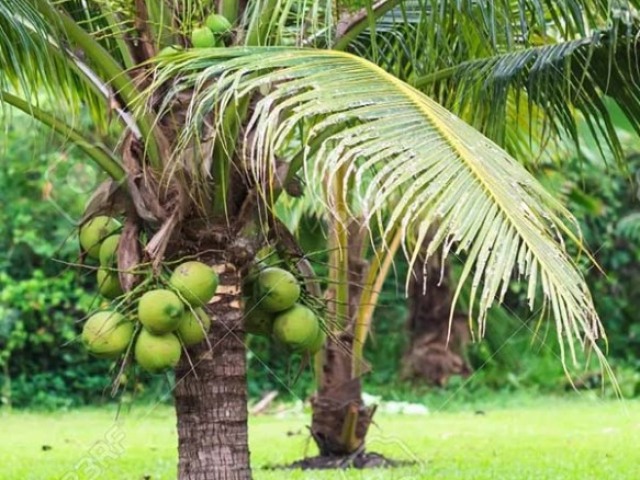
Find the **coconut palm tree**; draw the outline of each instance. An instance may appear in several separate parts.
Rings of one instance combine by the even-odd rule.
[[[634,86],[638,78],[635,60],[635,34],[638,22],[633,3],[559,2],[450,2],[436,1],[406,1],[396,7],[384,2],[373,7],[383,15],[353,15],[361,20],[351,31],[350,51],[375,63],[405,81],[418,87],[483,132],[521,161],[533,167],[558,142],[572,141],[580,148],[580,123],[586,124],[603,154],[623,162],[622,149],[608,107],[615,102],[638,128],[638,100]],[[464,373],[467,368],[461,356],[447,347],[467,339],[465,315],[451,315],[453,299],[460,297],[460,289],[452,290],[448,277],[448,264],[437,258],[443,247],[438,241],[431,245],[431,232],[427,231],[418,254],[409,288],[412,306],[408,324],[412,339],[406,358],[405,374],[422,376],[437,384],[453,373]],[[356,282],[368,285],[358,307],[350,313],[349,332],[339,350],[353,351],[353,355],[331,354],[324,361],[338,364],[324,370],[330,374],[319,375],[321,385],[315,399],[312,431],[322,453],[349,455],[362,447],[370,416],[360,397],[360,379],[344,372],[354,372],[363,364],[362,350],[370,331],[375,296],[387,271],[374,259],[365,281],[355,273]],[[345,426],[356,425],[354,437],[344,436]],[[365,272],[361,261],[355,261],[356,271]],[[306,208],[318,216],[319,211],[310,205]],[[352,291],[350,298],[358,297],[361,292]]]
[[[101,185],[88,206],[87,216],[114,210],[126,216],[117,256],[122,286],[129,292],[136,284],[130,270],[144,260],[160,271],[164,262],[192,256],[210,264],[220,274],[220,285],[210,309],[215,317],[207,346],[194,347],[176,368],[175,400],[178,422],[180,479],[250,479],[247,420],[241,277],[258,249],[268,240],[295,254],[290,235],[274,215],[274,204],[282,194],[307,195],[329,214],[333,224],[333,298],[328,320],[336,330],[349,316],[348,268],[351,224],[379,239],[370,275],[387,270],[391,253],[402,247],[414,265],[424,236],[435,228],[426,258],[440,246],[466,253],[462,281],[471,280],[476,320],[482,331],[487,310],[504,292],[514,269],[527,279],[531,307],[540,293],[541,303],[554,317],[565,350],[577,358],[578,344],[603,357],[596,341],[605,335],[582,277],[563,249],[562,239],[579,242],[571,215],[502,148],[421,91],[430,89],[440,101],[450,86],[457,86],[455,99],[464,99],[465,83],[453,68],[432,79],[432,65],[420,56],[422,34],[442,35],[439,23],[420,20],[418,30],[402,19],[389,31],[402,42],[378,44],[374,22],[401,2],[383,1],[351,12],[332,3],[306,0],[205,1],[83,0],[0,0],[0,98],[3,104],[23,110],[81,148],[112,179]],[[498,55],[500,42],[478,45],[476,41],[508,33],[510,41],[518,41],[534,17],[541,26],[547,2],[451,2],[471,24],[488,14],[490,29],[483,22],[472,31],[461,31],[451,50],[487,49]],[[598,18],[608,12],[601,2],[566,2],[566,30],[577,28],[573,5]],[[572,124],[555,107],[554,96],[545,99],[555,114],[553,126]],[[519,25],[511,25],[503,14],[513,8],[527,13]],[[371,41],[366,56],[354,54],[367,27]],[[201,26],[215,10],[232,24],[232,29],[217,16],[208,32]],[[87,113],[93,120],[93,129],[83,128],[75,119]],[[385,61],[400,51],[399,70],[385,67]],[[425,2],[421,11],[433,17],[440,2]],[[360,307],[370,305],[375,287],[360,299]],[[343,431],[351,439],[358,422],[349,421]],[[597,94],[579,101],[588,109],[595,105]],[[355,331],[354,356],[364,342]],[[471,63],[469,70],[481,79],[483,69]],[[301,276],[310,277],[309,267],[300,261]],[[354,364],[352,376],[359,379],[361,364]],[[363,310],[362,326],[371,308]]]

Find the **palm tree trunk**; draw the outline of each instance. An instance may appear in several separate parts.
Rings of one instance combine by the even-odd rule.
[[[363,448],[366,435],[375,409],[366,407],[362,400],[361,377],[352,378],[352,334],[345,332],[327,341],[326,353],[321,380],[318,390],[312,399],[312,418],[311,433],[322,457],[350,455]]]
[[[243,339],[240,280],[237,270],[233,265],[225,264],[219,268],[220,282],[217,295],[210,306],[210,311],[214,314],[209,340],[212,346],[202,345],[189,351],[189,358],[184,357],[176,369],[175,399],[178,422],[179,452],[179,480],[246,480],[251,478],[248,443],[245,348]]]
[[[362,386],[361,377],[353,377],[353,364],[355,360],[353,354],[353,327],[362,290],[362,283],[366,274],[367,264],[363,259],[366,235],[366,230],[362,229],[359,222],[352,222],[349,227],[349,263],[348,267],[349,295],[349,309],[348,313],[350,321],[343,331],[338,331],[329,336],[325,349],[325,354],[317,392],[312,399],[312,418],[311,433],[320,451],[320,455],[325,457],[350,455],[359,450],[363,451],[365,438],[373,416],[375,409],[365,407],[362,397]]]
[[[410,340],[402,361],[402,378],[415,380],[443,387],[452,375],[469,375],[471,369],[464,355],[465,348],[470,339],[466,315],[455,315],[449,333],[449,322],[453,295],[450,287],[449,266],[446,262],[443,267],[441,259],[433,255],[426,264],[426,278],[423,274],[421,258],[416,263],[409,293],[410,309],[407,321],[407,334]]]

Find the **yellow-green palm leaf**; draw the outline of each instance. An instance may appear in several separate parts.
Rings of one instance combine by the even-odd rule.
[[[273,49],[229,49],[187,54],[174,63],[161,65],[157,83],[173,82],[173,95],[185,89],[195,89],[182,141],[185,146],[198,135],[212,112],[233,104],[241,97],[259,92],[244,141],[251,172],[259,184],[268,185],[276,160],[297,135],[307,147],[301,167],[309,185],[329,185],[334,181],[344,182],[346,199],[333,198],[330,189],[315,188],[312,192],[330,214],[342,200],[355,204],[371,225],[378,221],[382,232],[402,228],[409,257],[415,263],[417,253],[410,245],[419,245],[431,226],[438,230],[427,254],[431,255],[443,244],[445,255],[454,250],[467,255],[461,283],[470,279],[478,322],[482,331],[488,308],[503,296],[514,271],[528,279],[529,301],[533,309],[537,286],[541,286],[545,301],[554,315],[559,333],[573,353],[575,339],[594,346],[603,331],[584,280],[561,246],[560,232],[576,241],[564,222],[572,221],[570,214],[503,150],[428,97],[367,61],[339,51]]]

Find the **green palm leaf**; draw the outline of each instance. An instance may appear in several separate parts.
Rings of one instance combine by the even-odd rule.
[[[635,93],[638,76],[636,53],[636,36],[640,23],[634,10],[639,2],[593,2],[584,0],[564,2],[443,2],[424,0],[409,0],[380,19],[376,25],[375,43],[365,31],[352,45],[353,50],[424,91],[500,144],[515,149],[508,136],[513,137],[514,123],[508,112],[516,107],[515,115],[529,120],[530,140],[544,144],[550,137],[569,136],[579,147],[578,125],[583,118],[595,137],[607,145],[619,161],[623,160],[622,148],[605,101],[607,95],[620,105],[632,124],[638,125],[640,103]]]
[[[302,146],[320,142],[316,155],[304,155],[303,170],[309,185],[329,185],[335,180],[344,182],[346,199],[333,198],[328,188],[310,191],[331,213],[342,200],[354,200],[367,223],[376,221],[384,235],[398,227],[403,229],[407,253],[414,264],[418,252],[409,246],[421,244],[429,227],[437,224],[437,232],[427,255],[432,255],[442,244],[445,254],[466,252],[466,264],[460,285],[471,279],[474,314],[483,332],[487,309],[504,295],[514,270],[528,278],[529,305],[533,308],[537,286],[542,288],[545,304],[554,314],[560,337],[565,339],[575,361],[574,340],[582,340],[593,347],[603,331],[584,281],[571,260],[556,242],[560,231],[576,240],[564,222],[573,222],[569,213],[503,150],[428,97],[368,61],[344,53],[332,51],[274,49],[231,49],[186,54],[172,64],[161,65],[157,79],[158,85],[174,82],[169,98],[186,89],[194,91],[181,143],[188,147],[214,112],[236,103],[241,97],[260,92],[246,132],[244,153],[257,184],[267,185],[280,152],[303,130]]]
[[[615,230],[617,235],[632,242],[640,243],[640,212],[632,212],[622,217],[616,225]]]
[[[80,116],[88,111],[95,126],[106,129],[112,118],[120,118],[131,128],[137,132],[134,120],[122,109],[113,105],[112,99],[114,92],[109,79],[101,75],[73,48],[69,47],[69,41],[64,32],[49,21],[35,8],[33,1],[25,0],[6,1],[0,0],[0,90],[13,92],[37,107],[42,107],[40,98],[45,96],[47,107],[52,111],[64,111],[67,123],[72,126]],[[119,114],[115,116],[109,114],[111,109]]]
[[[334,2],[330,0],[248,0],[244,18],[240,22],[249,30],[245,41],[247,45],[296,45],[317,46],[324,47],[331,44],[334,36],[335,23],[334,12]]]
[[[63,40],[33,7],[31,2],[22,1],[10,2],[2,0],[0,4],[0,89],[4,90],[13,89],[21,92],[30,99],[37,100],[38,96],[43,93],[71,112],[77,112],[85,105],[97,107],[104,103],[104,98],[100,99],[94,87],[84,80],[58,46]],[[105,107],[95,116],[105,118]]]
[[[619,160],[623,158],[623,152],[605,98],[609,97],[620,107],[635,128],[640,132],[640,97],[637,92],[640,73],[635,56],[636,35],[632,32],[613,29],[606,32],[599,32],[587,38],[530,48],[465,62],[453,68],[416,79],[413,84],[422,89],[431,89],[435,84],[443,82],[455,93],[449,97],[447,104],[455,105],[462,111],[473,111],[475,118],[470,119],[475,125],[483,114],[486,128],[496,135],[505,128],[505,111],[511,96],[517,93],[528,98],[528,107],[535,105],[544,112],[545,127],[556,134],[568,133],[577,145],[581,144],[577,125],[579,121],[573,110],[578,109],[595,136],[605,141]]]
[[[44,94],[55,103],[54,108],[65,112],[72,119],[66,122],[71,125],[75,117],[88,110],[96,126],[108,127],[112,109],[128,127],[146,141],[149,156],[153,164],[160,164],[160,154],[151,123],[144,117],[134,119],[129,112],[138,100],[139,92],[131,77],[111,54],[109,48],[115,53],[119,52],[112,38],[98,39],[97,30],[107,22],[107,18],[100,10],[88,7],[84,2],[70,1],[54,2],[35,0],[0,0],[0,91],[14,92],[29,104],[35,104],[38,108],[38,96]],[[69,12],[83,19],[79,24]]]

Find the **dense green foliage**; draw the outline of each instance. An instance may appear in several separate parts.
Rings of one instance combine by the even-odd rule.
[[[78,275],[67,263],[77,262],[76,237],[72,238],[74,225],[91,190],[95,186],[96,172],[80,163],[78,151],[62,143],[42,127],[37,127],[24,116],[15,114],[11,127],[0,136],[0,151],[3,167],[0,171],[0,236],[0,364],[2,375],[2,402],[18,406],[33,405],[51,407],[69,406],[98,401],[109,383],[106,373],[109,366],[108,362],[89,362],[87,354],[76,338],[80,331],[79,322],[96,302],[92,275]]]
[[[640,300],[640,239],[634,232],[640,224],[634,217],[640,210],[640,186],[638,182],[640,170],[640,157],[636,154],[630,157],[628,166],[630,177],[615,179],[615,175],[604,166],[588,168],[581,172],[577,161],[568,164],[564,174],[566,184],[570,185],[568,196],[575,214],[580,220],[586,243],[602,268],[604,274],[595,268],[589,268],[587,278],[593,289],[596,306],[609,331],[610,351],[613,356],[626,359],[640,370],[640,323],[637,318],[637,310]],[[589,267],[585,260],[585,269]]]

